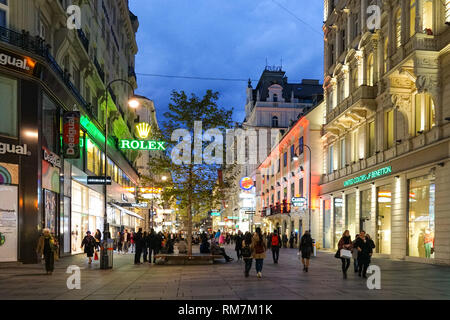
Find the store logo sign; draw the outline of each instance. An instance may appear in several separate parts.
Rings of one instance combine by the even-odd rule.
[[[65,112],[63,116],[63,143],[64,157],[71,159],[78,159],[80,156],[80,112],[75,111],[73,112]]]
[[[35,66],[36,65],[36,61],[32,60],[31,58],[22,56],[6,51],[1,50],[0,53],[0,65],[14,70],[24,72],[30,74],[32,74]]]
[[[295,207],[305,208],[307,205],[307,199],[303,197],[293,197],[291,200],[292,205]]]
[[[5,154],[7,153],[19,155],[29,156],[32,154],[31,153],[27,148],[27,144],[21,145],[17,145],[5,143],[0,143],[0,154]]]
[[[148,140],[146,141],[142,140],[120,140],[120,149],[145,150],[166,150],[165,144],[166,143],[162,141],[158,141]]]
[[[344,183],[344,187],[345,187],[360,183],[370,180],[392,173],[392,168],[393,167],[389,166],[371,172],[345,181]]]
[[[44,160],[48,162],[54,166],[54,167],[61,168],[61,160],[59,156],[52,152],[45,149],[44,148],[43,153]]]

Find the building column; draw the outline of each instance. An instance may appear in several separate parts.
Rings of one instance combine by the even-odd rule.
[[[400,175],[399,177],[394,178],[391,199],[391,257],[395,259],[404,259],[407,254],[407,199],[406,195],[407,191],[407,181],[405,175]]]
[[[450,264],[450,197],[448,196],[450,193],[450,162],[445,162],[443,167],[439,166],[436,167],[435,194],[435,262],[439,263]]]

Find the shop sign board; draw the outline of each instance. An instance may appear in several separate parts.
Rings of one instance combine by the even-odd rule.
[[[220,212],[211,212],[211,216],[220,216]]]
[[[88,176],[87,179],[87,184],[90,185],[105,185],[105,177],[103,176]],[[111,185],[112,181],[111,177],[107,175],[106,179],[106,183],[107,185]]]
[[[3,155],[7,153],[12,154],[27,156],[28,156],[32,155],[30,151],[28,151],[28,147],[27,144],[22,145],[18,145],[6,143],[1,143],[0,141],[0,155]]]
[[[51,164],[53,166],[59,168],[61,168],[61,158],[57,155],[54,153],[46,149],[43,149],[43,156],[44,160]]]
[[[240,185],[241,189],[245,190],[246,191],[251,190],[253,188],[254,184],[253,180],[249,177],[243,177],[240,181]]]
[[[295,207],[301,207],[303,208],[307,206],[307,199],[304,197],[293,197],[291,200],[292,205]]]
[[[348,187],[349,186],[367,181],[392,173],[392,169],[391,165],[386,167],[382,168],[379,169],[357,177],[344,181],[344,187]]]
[[[255,211],[245,211],[245,214],[248,215],[254,215],[255,213]]]
[[[64,112],[63,119],[63,152],[64,158],[71,159],[79,159],[80,155],[80,112],[76,111],[69,112]]]
[[[237,220],[240,218],[236,216],[228,216],[227,219],[232,220]]]
[[[19,55],[6,50],[0,49],[0,65],[12,70],[31,75],[33,75],[36,65],[36,61],[28,57]]]
[[[123,150],[130,150],[128,149],[135,150],[162,150],[162,151],[166,150],[165,143],[164,141],[144,140],[120,140],[119,148]]]

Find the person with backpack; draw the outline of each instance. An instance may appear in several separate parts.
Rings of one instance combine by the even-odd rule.
[[[311,254],[313,251],[313,243],[312,238],[309,231],[305,231],[304,235],[300,238],[299,252],[301,252],[302,262],[303,266],[303,270],[304,272],[308,272],[308,268],[309,268]]]
[[[45,267],[47,275],[51,275],[54,270],[54,263],[58,256],[58,245],[56,240],[51,234],[49,228],[43,229],[43,233],[40,237],[38,241],[38,245],[36,250],[39,256],[45,258]]]
[[[84,245],[84,253],[86,253],[88,258],[89,258],[89,264],[93,263],[92,262],[92,258],[94,254],[95,242],[95,238],[92,236],[90,231],[88,231],[87,230],[86,235],[82,241],[81,246],[82,249]]]
[[[257,277],[260,278],[262,277],[263,262],[266,257],[266,251],[267,247],[263,237],[261,231],[260,227],[257,227],[255,232],[252,238],[252,242],[251,249],[252,247],[253,258],[255,259],[255,263],[256,267]]]
[[[249,277],[249,273],[251,269],[253,259],[252,258],[252,251],[251,247],[252,241],[252,236],[250,232],[246,232],[246,233],[241,243],[242,248],[241,251],[241,256],[242,256],[245,263],[245,269],[244,271],[245,277]]]
[[[274,264],[278,264],[279,254],[281,243],[281,239],[276,230],[275,229],[270,240],[272,253],[273,259]]]

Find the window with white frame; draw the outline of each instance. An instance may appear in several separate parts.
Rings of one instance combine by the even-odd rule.
[[[4,28],[8,27],[9,21],[9,13],[8,0],[0,0],[0,27],[4,27]]]

